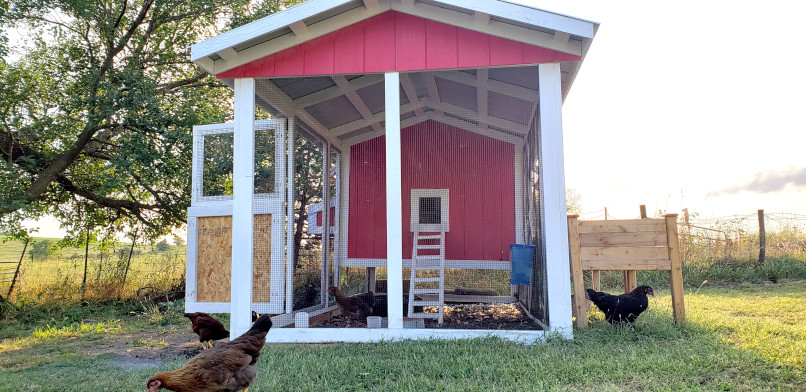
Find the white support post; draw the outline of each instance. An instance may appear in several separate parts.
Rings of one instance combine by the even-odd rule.
[[[246,332],[251,327],[253,240],[253,196],[254,192],[255,84],[254,78],[235,78],[234,83],[234,151],[233,174],[234,180],[233,191],[232,235],[231,287],[230,324],[231,337],[235,338]]]
[[[402,262],[403,258],[402,243],[402,224],[401,143],[400,116],[400,88],[399,73],[395,72],[385,73],[385,111],[386,115],[385,124],[386,131],[385,144],[386,168],[386,206],[387,268],[388,328],[393,329],[403,329],[403,309]]]
[[[544,241],[547,281],[549,330],[568,338],[572,338],[572,318],[570,292],[570,278],[564,173],[562,122],[562,99],[560,63],[539,64],[539,123],[541,154],[541,169],[545,231]]]
[[[330,184],[330,143],[326,140],[322,140],[323,144],[323,159],[322,163],[323,167],[322,179],[323,183],[322,194],[323,201],[322,214],[322,235],[321,282],[321,304],[327,304],[328,300],[328,293],[327,288],[331,287],[329,262],[330,258],[330,231],[329,227],[330,221],[329,217]],[[334,282],[333,285],[338,286],[338,282]]]
[[[287,152],[287,158],[286,162],[287,166],[287,211],[286,262],[286,313],[292,313],[293,309],[293,294],[294,262],[294,251],[295,241],[294,236],[295,232],[294,205],[295,185],[294,181],[295,171],[295,118],[290,118],[287,122],[287,140],[286,144]]]

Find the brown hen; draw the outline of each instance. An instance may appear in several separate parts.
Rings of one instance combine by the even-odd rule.
[[[224,325],[220,322],[206,313],[198,312],[193,313],[185,313],[184,316],[190,319],[192,323],[192,331],[198,335],[203,348],[212,347],[211,340],[217,340],[224,339],[230,336],[229,331],[225,329]],[[208,345],[205,346],[205,341]]]
[[[180,369],[156,374],[147,381],[147,392],[154,392],[163,388],[177,392],[231,392],[243,390],[247,391],[249,386],[254,380],[257,373],[254,365],[260,356],[260,352],[265,342],[266,335],[272,325],[270,315],[261,315],[249,331],[229,342],[219,344],[211,349],[204,351],[192,358]]]
[[[372,314],[374,303],[374,293],[371,292],[359,294],[349,297],[344,296],[337,287],[332,286],[327,290],[334,295],[341,314],[346,320],[366,322],[366,317]]]

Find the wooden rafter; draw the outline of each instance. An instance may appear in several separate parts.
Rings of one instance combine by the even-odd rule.
[[[369,121],[372,128],[378,132],[382,132],[382,129],[380,125],[380,121],[374,121],[374,116],[366,104],[357,92],[357,88],[354,88],[348,80],[344,76],[341,75],[332,77],[333,81],[343,90],[345,95],[351,103],[358,111],[364,119]]]
[[[337,85],[307,95],[294,100],[294,104],[300,107],[305,108],[337,97],[343,95],[348,91],[346,87],[341,86],[337,84]],[[365,75],[349,81],[349,89],[355,91],[383,81],[382,75]]]
[[[487,69],[478,69],[476,72],[476,80],[477,102],[477,110],[480,118],[484,118],[488,117],[489,102],[487,85],[489,70]],[[481,122],[479,127],[486,129],[488,125],[486,122]]]
[[[258,81],[256,88],[256,94],[262,99],[275,105],[289,118],[297,117],[304,122],[315,131],[327,139],[332,145],[341,146],[341,142],[336,139],[329,137],[327,128],[304,108],[296,106],[291,98],[270,80],[264,79]]]
[[[510,96],[530,102],[538,102],[539,98],[538,91],[508,83],[503,82],[491,79],[486,79],[485,88],[491,91],[504,95]],[[434,73],[438,77],[455,82],[473,86],[478,88],[481,85],[479,79],[471,74],[463,72],[454,72],[447,71]],[[484,69],[479,69],[479,71],[488,71]]]

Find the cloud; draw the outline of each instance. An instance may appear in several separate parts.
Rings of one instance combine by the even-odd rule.
[[[806,167],[799,167],[789,166],[783,169],[773,170],[761,171],[754,174],[753,178],[743,184],[730,186],[714,192],[714,195],[731,194],[747,191],[757,193],[769,193],[783,190],[786,186],[791,185],[795,187],[806,187]]]

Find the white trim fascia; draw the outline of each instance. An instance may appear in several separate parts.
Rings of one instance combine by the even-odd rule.
[[[451,260],[445,259],[445,269],[461,269],[484,270],[511,270],[511,261],[507,260]],[[341,263],[342,267],[356,267],[379,268],[386,267],[386,259],[376,258],[348,258]],[[411,267],[412,259],[403,259],[403,267],[407,268]]]
[[[349,218],[349,205],[350,183],[350,172],[351,148],[348,146],[342,150],[341,169],[341,193],[340,203],[341,207],[339,217],[339,225],[344,229],[340,231],[339,237],[340,245],[339,253],[340,266],[345,266],[344,263],[347,259],[348,254]]]
[[[482,330],[446,329],[381,328],[377,329],[359,328],[277,328],[271,330],[266,337],[267,343],[370,343],[415,340],[434,339],[467,339],[495,337],[528,345],[544,343],[551,334],[540,330]]]
[[[562,123],[562,104],[560,64],[555,63],[538,65],[538,73],[540,88],[539,133],[542,159],[540,167],[545,231],[543,240],[546,262],[548,317],[550,330],[572,339],[572,314],[568,243],[567,217],[565,190]]]
[[[597,23],[524,5],[503,1],[475,0],[436,0],[437,2],[491,15],[520,22],[538,27],[559,31],[586,38],[593,38],[595,31],[593,27]]]

